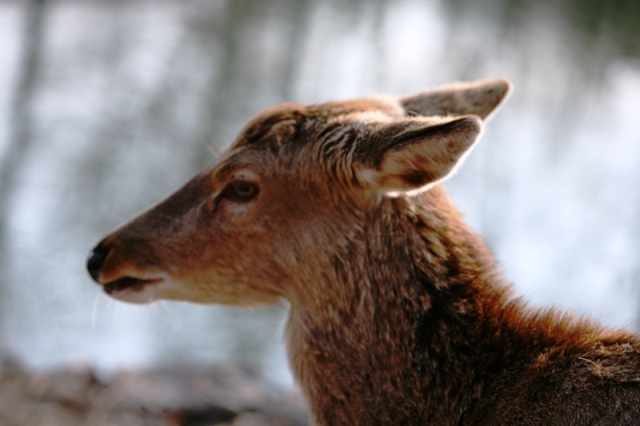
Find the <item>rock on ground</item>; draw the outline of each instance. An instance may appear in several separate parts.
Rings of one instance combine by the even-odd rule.
[[[268,386],[246,370],[232,365],[226,365],[211,369],[188,367],[164,368],[146,371],[122,371],[107,381],[101,380],[88,368],[64,369],[42,373],[28,373],[13,361],[0,361],[0,426],[72,426],[79,425],[102,426],[204,426],[215,425],[250,426],[293,426],[306,425],[308,421],[307,409],[301,395],[293,391],[286,393]]]

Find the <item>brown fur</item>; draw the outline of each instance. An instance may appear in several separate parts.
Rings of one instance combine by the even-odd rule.
[[[640,340],[632,333],[609,330],[555,311],[536,311],[512,297],[484,243],[463,222],[438,182],[448,177],[476,142],[484,119],[501,104],[510,87],[505,81],[493,80],[443,88],[400,99],[375,98],[307,106],[287,104],[264,111],[251,120],[221,160],[166,200],[112,233],[95,248],[89,260],[89,272],[114,298],[143,304],[161,298],[210,303],[249,305],[289,300],[291,306],[285,338],[292,368],[308,399],[316,425],[634,425],[640,422]]]

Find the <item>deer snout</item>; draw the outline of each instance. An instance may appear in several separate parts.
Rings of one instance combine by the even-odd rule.
[[[87,259],[87,269],[89,274],[95,282],[102,286],[104,292],[117,299],[134,303],[148,303],[158,299],[156,293],[162,282],[166,284],[167,276],[157,270],[137,266],[131,259],[137,257],[123,248],[116,238],[111,236],[106,238],[93,248]]]
[[[103,265],[105,260],[109,254],[110,248],[105,245],[104,242],[100,242],[90,253],[87,259],[87,269],[89,273],[93,280],[99,283],[98,279]]]

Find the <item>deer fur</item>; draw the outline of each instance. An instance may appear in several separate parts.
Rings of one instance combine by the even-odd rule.
[[[285,104],[265,110],[251,120],[222,158],[164,201],[112,232],[89,254],[89,274],[115,299],[136,303],[165,299],[236,305],[272,304],[284,298],[291,304],[285,337],[290,365],[309,402],[315,425],[636,425],[640,423],[640,339],[630,332],[609,329],[555,310],[536,310],[513,297],[485,243],[465,225],[440,183],[452,174],[476,143],[486,120],[507,97],[511,85],[502,79],[448,86],[403,98],[379,97],[311,105]]]

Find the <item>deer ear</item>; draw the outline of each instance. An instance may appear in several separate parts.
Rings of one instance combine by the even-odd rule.
[[[407,113],[411,115],[428,116],[444,116],[477,115],[486,121],[507,98],[511,89],[511,83],[504,79],[494,79],[492,80],[484,80],[468,83],[459,83],[405,97],[400,99],[401,104]]]
[[[373,137],[356,149],[354,158],[358,159],[356,173],[361,183],[366,187],[394,195],[424,190],[451,175],[475,143],[482,131],[482,123],[479,117],[466,116],[452,119],[433,119],[419,118],[394,122],[378,129]]]

